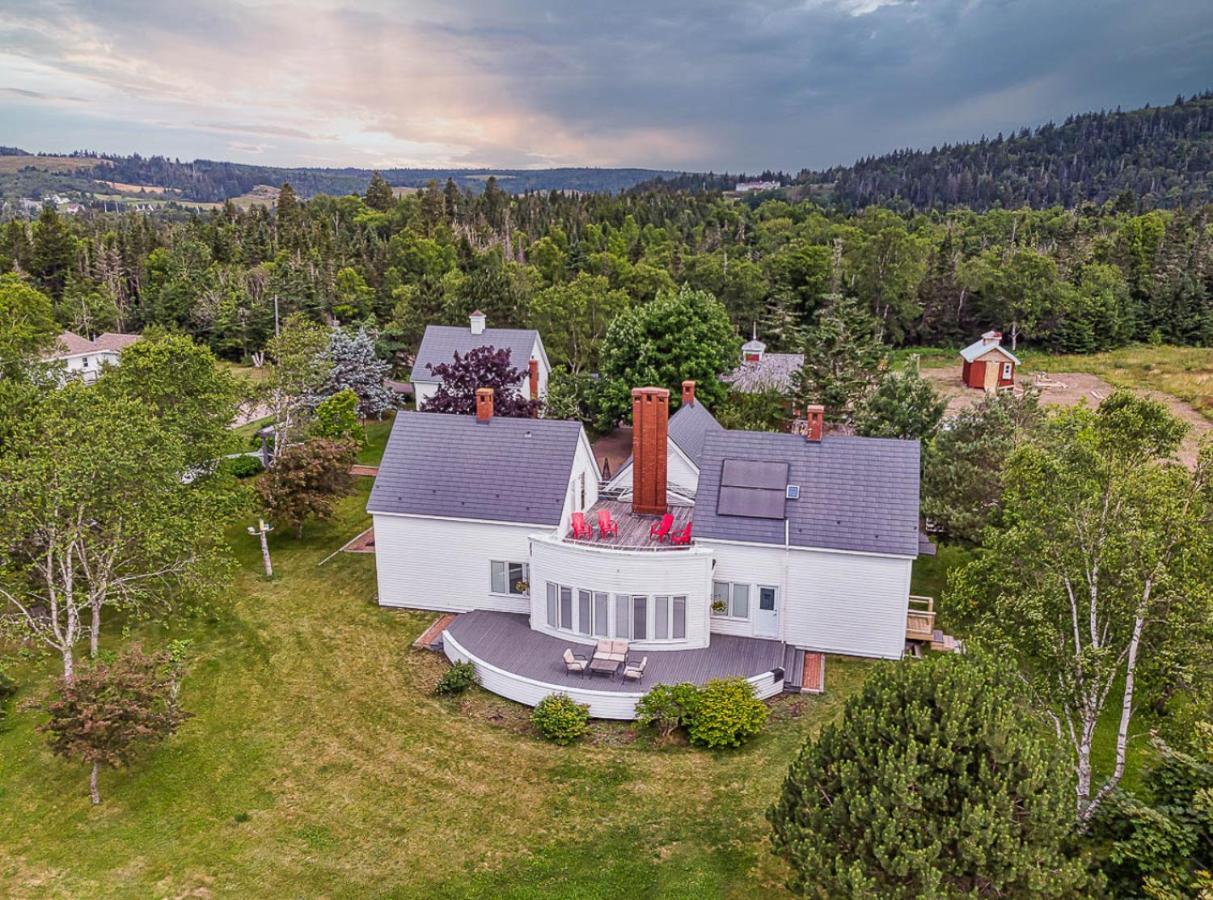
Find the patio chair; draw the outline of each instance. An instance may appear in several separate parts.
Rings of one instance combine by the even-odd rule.
[[[593,537],[593,531],[590,525],[586,521],[583,512],[574,512],[571,517],[572,535],[574,539],[589,539]]]
[[[692,529],[692,523],[688,522],[683,529],[670,535],[670,543],[677,545],[689,545],[691,541]]]
[[[674,518],[673,514],[667,513],[662,517],[659,523],[654,523],[650,529],[650,539],[665,540],[667,539],[673,526]]]
[[[605,538],[609,536],[618,537],[618,523],[613,520],[611,513],[609,509],[600,509],[598,512],[598,530],[600,538]]]
[[[587,669],[589,661],[583,656],[575,654],[567,647],[563,655],[563,659],[566,669],[566,673],[570,674],[574,673],[584,675]]]
[[[640,660],[639,664],[625,664],[623,675],[624,680],[630,680],[640,682],[643,678],[644,672],[647,665],[647,655]]]

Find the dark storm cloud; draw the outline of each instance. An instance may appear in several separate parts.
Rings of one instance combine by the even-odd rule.
[[[808,2],[555,4],[521,0],[480,3],[379,3],[244,4],[231,0],[186,6],[131,0],[24,4],[17,0],[0,10],[0,82],[9,86],[0,110],[21,136],[24,108],[38,99],[20,92],[76,96],[92,89],[96,133],[171,134],[175,155],[193,155],[187,136],[215,142],[223,132],[264,133],[261,161],[312,162],[317,155],[356,162],[647,165],[722,170],[818,167],[904,146],[928,146],[1036,124],[1088,109],[1162,102],[1213,86],[1213,5],[1206,0],[1173,0],[1160,4],[1050,0],[981,0],[904,3],[875,0],[812,0]]]

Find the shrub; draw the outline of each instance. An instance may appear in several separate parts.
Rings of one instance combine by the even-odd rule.
[[[688,682],[675,685],[659,684],[653,687],[636,705],[637,720],[642,726],[655,728],[663,740],[669,737],[677,728],[689,726],[693,714],[699,700],[700,692],[698,687]]]
[[[0,701],[7,699],[15,693],[18,685],[15,679],[2,668],[0,668]]]
[[[245,455],[224,460],[223,467],[227,473],[238,479],[243,479],[253,477],[259,474],[264,470],[259,457]]]
[[[469,662],[456,662],[445,672],[436,685],[435,693],[446,696],[454,696],[462,693],[479,682],[474,666]]]
[[[742,677],[710,680],[698,691],[688,723],[688,731],[691,742],[711,749],[740,746],[743,742],[761,731],[767,719],[769,711],[763,702],[755,696],[753,686]]]
[[[571,744],[587,732],[589,717],[588,706],[576,703],[568,694],[559,693],[549,695],[539,702],[532,714],[532,723],[545,738],[561,745]]]
[[[911,665],[889,665],[868,678],[861,692],[847,701],[842,718],[805,744],[791,765],[780,796],[767,815],[774,829],[773,849],[791,865],[796,895],[837,897],[1088,896],[1099,893],[1076,843],[1074,792],[1056,745],[1023,705],[1012,677],[1002,669],[967,656],[947,655]]]

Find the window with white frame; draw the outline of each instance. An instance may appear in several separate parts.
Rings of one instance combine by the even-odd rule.
[[[1004,362],[1002,370],[1002,376],[1003,380],[1009,380],[1012,378],[1013,370],[1013,365],[1009,362]]]
[[[546,586],[546,622],[549,627],[587,637],[612,637],[635,641],[670,641],[686,639],[687,595],[668,595],[612,594],[548,582]]]
[[[713,581],[713,590],[711,611],[714,616],[741,619],[748,619],[750,610],[750,597],[751,585],[746,584],[718,581]]]
[[[529,596],[529,565],[525,563],[493,560],[490,564],[491,576],[490,591],[495,594],[519,596]]]

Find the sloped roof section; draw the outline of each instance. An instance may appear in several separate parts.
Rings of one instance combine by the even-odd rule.
[[[668,424],[668,437],[673,440],[697,468],[706,436],[710,433],[725,430],[701,402],[697,401],[692,404],[684,404],[670,418]]]
[[[530,357],[538,339],[538,332],[532,329],[485,328],[480,334],[473,334],[469,327],[429,325],[426,329],[409,380],[420,382],[441,382],[441,378],[431,373],[426,365],[435,366],[452,362],[456,352],[463,356],[475,348],[485,347],[510,350],[512,367],[526,372]]]
[[[804,354],[784,353],[764,353],[760,361],[754,362],[743,362],[732,372],[723,376],[720,380],[731,385],[733,389],[745,393],[754,393],[770,389],[786,392],[792,389],[792,375],[804,365]]]
[[[984,339],[979,340],[961,350],[960,354],[966,362],[972,362],[992,351],[998,352],[1018,366],[1019,361],[1016,356],[998,342],[991,342]]]
[[[798,435],[741,431],[722,431],[709,434],[704,443],[694,517],[696,538],[783,545],[787,521],[787,537],[791,546],[917,557],[919,550],[919,445],[917,441],[827,435],[821,442],[811,442]],[[788,464],[787,484],[799,486],[799,500],[784,500],[782,518],[769,518],[722,514],[718,509],[725,460]]]
[[[473,519],[521,524],[556,525],[560,519],[582,429],[579,422],[549,419],[493,417],[489,422],[478,422],[475,416],[401,411],[396,417],[368,503],[368,512]]]
[[[55,349],[46,356],[49,360],[92,353],[111,352],[118,352],[139,340],[141,336],[137,334],[103,333],[96,340],[91,340],[70,331],[66,331],[58,336]]]

